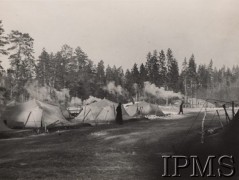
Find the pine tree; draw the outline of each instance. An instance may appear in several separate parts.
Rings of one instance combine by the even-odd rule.
[[[174,58],[172,50],[169,48],[167,51],[167,55],[166,53],[167,59],[167,84],[166,86],[170,89],[172,89],[174,85],[173,86],[174,79],[173,81],[174,75],[174,71],[175,67],[173,67],[174,65]]]
[[[152,67],[151,62],[152,56],[151,52],[149,52],[146,57],[146,65],[145,66],[147,70],[147,76],[149,81],[151,81],[152,77],[151,78],[152,70],[151,65]]]
[[[194,95],[197,83],[197,76],[196,67],[195,58],[193,54],[192,55],[189,60],[188,70],[188,74],[191,91],[189,92],[191,92],[191,96],[193,96]]]
[[[148,52],[146,65],[148,73],[148,78],[150,82],[155,84],[158,85],[159,83],[159,70],[158,57],[157,53],[158,54],[156,50],[154,50],[153,55],[153,57],[150,52],[149,54]]]
[[[232,72],[232,81],[234,83],[236,82],[239,76],[239,66],[238,65],[235,66],[234,64],[231,71]],[[214,72],[215,72],[215,71]],[[214,73],[215,74],[215,73]],[[215,78],[214,79],[215,79]]]
[[[129,93],[129,96],[133,96],[135,92],[133,88],[133,81],[131,72],[127,69],[125,75],[125,87]]]
[[[85,99],[89,97],[89,95],[94,95],[94,89],[96,85],[95,81],[96,75],[96,68],[93,67],[93,63],[88,57],[86,53],[79,47],[77,47],[74,52],[73,59],[74,59],[75,67],[76,69],[74,70],[78,73],[75,76],[75,84],[77,81],[77,86],[73,89],[77,89],[77,96],[83,99]],[[73,94],[75,97],[74,93]],[[86,80],[87,78],[87,82]]]
[[[53,75],[54,73],[53,87],[57,89],[58,90],[60,90],[64,88],[65,82],[65,70],[63,56],[62,58],[61,52],[57,52],[53,59],[52,60],[53,65],[52,65],[54,68]]]
[[[2,61],[0,61],[0,80],[3,76],[5,71],[2,65]]]
[[[171,78],[171,86],[170,86],[174,91],[178,92],[179,90],[179,72],[178,63],[176,59],[175,58],[172,62],[171,71],[172,71]]]
[[[118,81],[118,85],[124,86],[124,72],[121,66],[118,68],[117,69],[117,75]]]
[[[140,79],[139,76],[139,72],[137,64],[135,63],[133,66],[133,68],[131,70],[132,79],[133,83],[139,84]]]
[[[93,95],[95,95],[95,91],[97,84],[95,83],[96,81],[96,75],[97,71],[96,68],[93,63],[89,58],[88,60],[88,64],[86,66],[86,72],[85,70],[86,74],[85,72],[86,76],[86,79],[88,79],[88,81],[89,82],[85,83],[87,94],[87,98],[91,95],[95,96]]]
[[[188,65],[186,57],[185,58],[182,64],[182,69],[181,76],[185,77],[186,79],[187,77],[188,69]]]
[[[188,75],[188,65],[186,57],[185,57],[183,62],[182,65],[182,70],[180,76],[180,80],[179,84],[180,82],[180,86],[181,92],[182,92],[186,95],[187,95],[187,91]]]
[[[26,91],[24,88],[25,83],[33,78],[35,74],[35,65],[33,53],[34,53],[33,47],[33,43],[34,41],[30,36],[30,35],[26,33],[22,33],[18,31],[12,31],[9,36],[9,42],[11,43],[11,47],[7,49],[11,51],[9,58],[10,60],[11,69],[15,72],[14,73],[16,80],[17,91],[15,93],[17,97],[22,94],[26,93]]]
[[[9,54],[8,53],[6,49],[4,47],[8,44],[8,40],[7,36],[4,36],[4,31],[1,19],[0,21],[0,54],[5,55]]]
[[[80,47],[77,47],[74,52],[74,57],[77,63],[78,73],[78,78],[82,83],[82,85],[85,81],[85,77],[86,78],[88,72],[91,65],[90,63],[91,63],[89,59],[88,58],[87,54],[85,52],[84,53]]]
[[[50,71],[49,76],[49,85],[50,87],[54,87],[55,80],[56,74],[56,66],[55,59],[55,55],[51,52],[49,55],[49,73]]]
[[[45,49],[43,49],[41,55],[39,56],[38,63],[36,69],[37,81],[38,79],[39,85],[43,86],[48,85],[49,85],[50,79],[50,72],[51,74],[50,65],[50,57],[48,53],[47,53]]]
[[[113,73],[112,68],[108,65],[106,69],[106,80],[108,84],[110,81],[114,81],[113,75],[114,77]]]
[[[227,68],[225,74],[226,85],[229,86],[231,85],[232,81],[232,73],[230,68]]]
[[[199,65],[197,75],[198,73],[198,79],[199,87],[206,88],[207,88],[207,85],[208,73],[207,69],[205,65]]]
[[[96,72],[97,70],[96,74],[97,80],[99,83],[100,84],[102,85],[105,84],[106,80],[105,73],[104,61],[102,60],[98,63],[97,67]]]
[[[82,71],[84,68],[89,62],[89,60],[87,54],[83,52],[81,48],[79,47],[77,47],[74,52],[74,56],[77,62],[77,66],[79,67],[79,71]]]
[[[150,61],[150,60],[152,57],[151,51],[150,53],[149,51],[146,57],[146,60],[149,61]]]
[[[195,58],[193,54],[192,55],[189,60],[188,71],[188,75],[194,82],[196,79],[196,74],[197,76],[196,71],[196,67]]]
[[[166,62],[166,58],[165,54],[163,50],[161,50],[159,54],[159,85],[161,86],[165,86],[165,85],[167,82],[167,71]]]
[[[113,77],[112,75],[112,81],[116,82],[115,83],[115,85],[121,85],[121,79],[119,77],[118,71],[119,72],[115,65],[113,65],[112,69],[112,73]]]
[[[14,71],[11,69],[7,69],[7,74],[5,87],[9,90],[8,93],[8,97],[11,101],[12,100],[15,89],[13,88],[16,88],[16,84],[15,86],[16,80],[15,81]]]
[[[143,62],[140,66],[139,75],[140,78],[139,79],[140,82],[139,83],[140,87],[143,88],[144,82],[148,80],[147,74],[148,74],[147,70],[144,65]]]
[[[100,98],[104,98],[106,95],[105,91],[103,89],[104,85],[105,87],[106,80],[105,69],[104,65],[104,61],[102,59],[98,64],[96,70],[96,80],[95,84],[97,85],[95,91],[95,95]]]
[[[208,88],[212,88],[213,86],[213,63],[212,59],[211,59],[207,69],[208,73],[207,82],[207,86]]]
[[[67,88],[73,85],[69,85],[71,84],[73,79],[71,78],[75,77],[74,74],[74,72],[76,72],[77,65],[76,61],[73,57],[73,48],[66,44],[64,44],[61,49],[60,54],[61,52],[61,66],[62,66],[61,70],[63,83],[63,87],[61,88]]]

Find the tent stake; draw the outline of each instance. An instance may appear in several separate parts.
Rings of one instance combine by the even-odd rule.
[[[202,122],[201,129],[202,133],[201,138],[201,142],[203,145],[204,141],[204,137],[205,133],[204,128],[204,124],[206,116],[207,114],[206,109],[205,107],[204,116]]]

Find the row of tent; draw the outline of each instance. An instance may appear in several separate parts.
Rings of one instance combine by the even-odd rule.
[[[113,102],[106,99],[104,99],[97,102],[84,106],[82,110],[79,114],[75,119],[76,122],[86,122],[92,124],[98,124],[98,123],[114,121],[116,116],[116,109],[118,105],[118,104]],[[122,116],[123,120],[127,120],[132,119],[125,110],[122,105]]]
[[[67,110],[63,110],[57,106],[46,103],[36,100],[31,100],[27,102],[14,105],[10,105],[6,107],[1,116],[0,123],[0,131],[8,130],[8,127],[13,128],[34,128],[56,126],[72,126],[81,123],[88,123],[93,125],[103,123],[108,123],[114,121],[116,116],[116,109],[118,104],[113,102],[106,99],[101,100],[93,103],[82,107],[81,111],[73,120],[69,120],[70,116]],[[127,120],[142,116],[149,115],[153,115],[160,116],[164,115],[157,105],[150,104],[145,102],[139,102],[139,103],[126,106],[122,106],[122,114],[123,120]]]
[[[106,99],[104,99],[97,102],[84,106],[82,110],[79,114],[75,119],[76,122],[86,122],[90,124],[95,124],[109,122],[114,121],[116,116],[116,109],[118,105],[118,104],[113,102]],[[123,120],[128,120],[134,118],[150,115],[163,116],[164,114],[157,105],[150,104],[145,102],[137,102],[139,103],[129,105],[127,106],[121,106],[122,112],[122,116]]]

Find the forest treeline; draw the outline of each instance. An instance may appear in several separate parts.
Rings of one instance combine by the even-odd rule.
[[[135,63],[132,68],[125,71],[120,67],[105,65],[103,60],[95,64],[80,47],[73,48],[68,45],[63,45],[61,49],[55,53],[43,49],[39,57],[34,58],[34,39],[28,33],[24,33],[17,31],[11,31],[8,35],[4,31],[2,21],[0,21],[0,57],[7,56],[10,63],[10,68],[5,71],[1,65],[1,79],[5,82],[0,89],[2,96],[7,100],[15,99],[20,101],[29,97],[26,84],[32,81],[37,81],[39,87],[46,86],[51,87],[57,90],[65,89],[69,89],[69,93],[71,97],[78,97],[83,100],[88,98],[90,95],[100,98],[107,98],[116,101],[126,101],[133,97],[143,95],[144,83],[147,81],[159,87],[163,87],[167,90],[172,90],[175,92],[180,92],[190,97],[194,97],[206,99],[207,97],[219,99],[235,100],[239,98],[239,69],[238,65],[231,68],[222,67],[218,69],[213,66],[213,61],[211,60],[206,64],[196,64],[196,57],[192,54],[189,58],[185,58],[182,64],[182,70],[179,72],[178,62],[171,49],[154,51],[147,54],[145,59],[145,63],[139,64]],[[107,90],[107,85],[113,82],[113,86],[123,88],[125,93],[118,93]]]

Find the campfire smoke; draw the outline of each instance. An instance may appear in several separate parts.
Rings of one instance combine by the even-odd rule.
[[[32,98],[37,99],[43,101],[56,102],[54,101],[62,102],[66,101],[66,99],[70,97],[69,94],[69,89],[63,89],[59,91],[58,91],[54,88],[47,86],[39,86],[38,81],[34,81],[32,82],[27,82],[25,86],[25,88],[29,94],[31,99]],[[55,93],[56,97],[53,96],[53,93]]]
[[[127,91],[122,88],[122,86],[118,85],[116,86],[114,81],[112,81],[108,83],[103,89],[107,91],[107,92],[111,94],[115,95],[119,94],[117,95],[122,95],[127,94]]]
[[[160,87],[160,88],[156,86],[157,85],[151,83],[147,81],[145,82],[144,83],[144,93],[150,94],[151,95],[158,99],[166,99],[164,100],[171,98],[182,98],[182,94],[180,93],[176,93],[172,91],[166,91],[164,87]]]
[[[78,106],[82,105],[82,100],[80,98],[76,97],[72,97],[70,102],[70,106]]]

